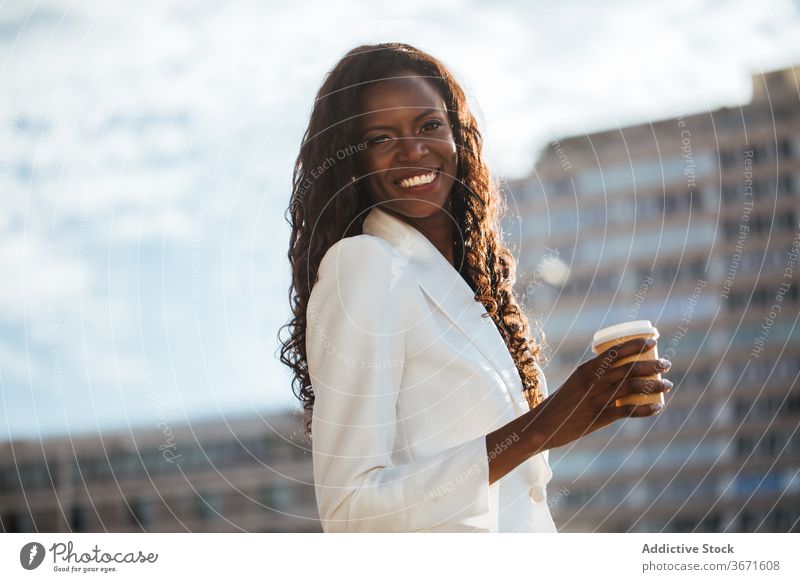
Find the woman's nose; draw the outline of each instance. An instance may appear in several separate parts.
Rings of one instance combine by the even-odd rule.
[[[428,147],[425,139],[414,136],[409,137],[402,137],[398,140],[400,146],[399,148],[401,161],[410,162],[414,162],[418,160],[428,153]]]

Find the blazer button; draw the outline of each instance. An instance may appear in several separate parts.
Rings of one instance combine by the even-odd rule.
[[[536,485],[532,485],[530,491],[530,495],[533,500],[538,503],[545,501],[546,497],[546,490],[544,486]]]

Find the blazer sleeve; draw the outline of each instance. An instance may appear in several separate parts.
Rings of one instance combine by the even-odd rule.
[[[359,235],[336,242],[323,257],[307,309],[306,351],[308,367],[315,396],[312,420],[312,452],[316,497],[324,532],[396,532],[419,531],[442,525],[449,531],[484,531],[491,510],[488,457],[484,435],[428,457],[397,463],[397,402],[407,355],[405,351],[405,308],[409,277],[401,277],[405,259],[383,240],[368,235]]]

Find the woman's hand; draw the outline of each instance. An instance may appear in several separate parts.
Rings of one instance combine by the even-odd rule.
[[[672,364],[666,360],[653,360],[629,362],[613,369],[617,361],[650,349],[655,345],[655,339],[637,338],[612,347],[590,360],[578,366],[562,386],[532,411],[535,431],[541,438],[538,449],[545,450],[565,445],[622,418],[637,416],[652,416],[660,411],[662,405],[654,404],[615,406],[615,400],[624,396],[640,393],[669,392],[673,385],[669,380],[642,377],[665,372]]]
[[[527,459],[540,452],[565,445],[622,418],[633,416],[651,416],[659,412],[658,404],[615,406],[615,399],[638,393],[669,392],[673,383],[666,379],[656,380],[645,377],[667,371],[671,364],[665,360],[652,360],[626,363],[613,368],[618,361],[651,349],[656,341],[637,338],[610,348],[596,357],[578,366],[563,385],[535,408],[487,435],[486,439],[490,470],[489,483],[494,483]],[[665,367],[658,367],[661,362],[665,363]],[[500,455],[493,452],[502,449]]]

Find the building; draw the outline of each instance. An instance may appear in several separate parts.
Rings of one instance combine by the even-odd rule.
[[[800,71],[799,66],[753,77],[753,100],[744,106],[690,114],[679,111],[667,120],[552,140],[543,150],[530,176],[505,183],[509,210],[502,226],[518,260],[517,292],[530,319],[542,323],[551,360],[545,369],[551,392],[561,385],[577,364],[593,357],[590,346],[594,330],[627,320],[650,319],[660,331],[659,352],[674,363],[667,375],[675,384],[659,417],[622,420],[551,453],[553,512],[560,531],[718,532],[800,531],[800,436],[797,431],[800,416],[800,331],[798,295],[800,232]]]
[[[4,532],[322,532],[315,503],[310,449],[302,435],[302,420],[290,413],[263,417],[255,415],[233,420],[158,427],[98,435],[72,436],[42,440],[6,442],[0,445],[0,518]]]

